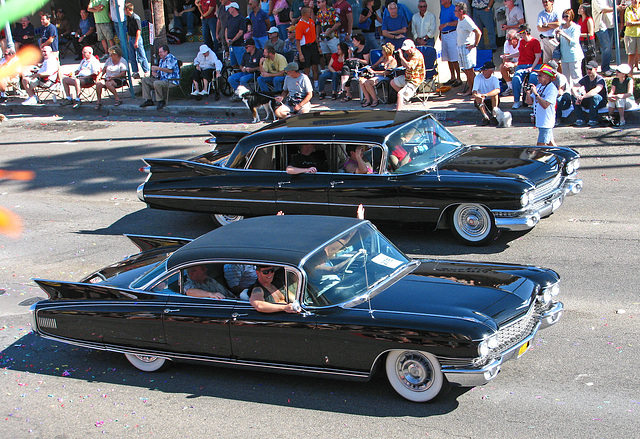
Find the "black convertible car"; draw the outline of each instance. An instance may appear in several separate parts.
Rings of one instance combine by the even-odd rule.
[[[580,156],[569,147],[466,146],[430,115],[416,112],[370,111],[326,111],[297,116],[273,123],[254,132],[212,132],[213,151],[188,160],[145,159],[148,178],[138,189],[138,197],[150,207],[156,208],[211,213],[218,224],[223,225],[251,216],[272,215],[279,211],[289,214],[354,216],[358,205],[363,203],[369,220],[432,223],[438,228],[449,228],[466,244],[483,245],[493,240],[499,229],[518,231],[532,229],[541,218],[549,215],[561,205],[566,195],[577,194],[583,183],[577,176]],[[321,163],[317,173],[291,175],[285,171],[305,144],[311,145],[316,159]],[[348,151],[359,146],[365,149],[364,157],[371,173],[357,174],[343,172],[350,157]]]
[[[462,386],[479,386],[496,377],[504,361],[524,355],[539,329],[557,323],[564,306],[555,299],[559,291],[559,276],[552,270],[529,266],[408,259],[369,222],[352,218],[284,215],[248,219],[208,233],[194,240],[143,236],[128,236],[142,251],[91,275],[79,282],[35,280],[50,298],[32,305],[33,329],[44,337],[81,346],[124,353],[134,366],[144,371],[156,371],[168,360],[185,359],[206,361],[223,365],[366,381],[379,369],[383,369],[396,392],[410,400],[420,402],[433,399],[447,382]],[[283,295],[275,313],[258,312],[247,298],[252,289],[220,299],[190,296],[195,268],[206,270],[207,281],[231,287],[225,272],[239,268],[261,271]]]

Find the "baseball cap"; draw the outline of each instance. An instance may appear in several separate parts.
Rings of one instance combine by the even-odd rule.
[[[414,42],[410,39],[405,39],[401,47],[402,50],[408,50],[412,48],[415,48],[415,46]]]
[[[592,69],[597,69],[598,67],[598,63],[594,60],[590,60],[586,65],[587,68]]]
[[[231,3],[224,8],[227,10],[232,7],[235,8],[237,10],[239,10],[239,4],[237,2],[233,2]]]
[[[279,33],[279,29],[277,27],[273,26],[268,30],[267,34],[268,32],[269,34],[273,33]]]
[[[613,68],[613,69],[618,71],[621,73],[625,74],[629,74],[631,71],[631,67],[627,64],[621,64],[618,66]]]
[[[248,46],[251,45],[255,46],[255,42],[253,38],[249,38],[245,41],[244,46]]]
[[[481,68],[482,71],[491,69],[495,69],[496,66],[495,65],[492,61],[486,61]]]
[[[299,67],[297,63],[295,62],[291,62],[287,64],[288,65],[284,68],[284,72],[294,71],[298,71],[299,69]]]
[[[535,70],[536,73],[540,74],[544,73],[553,78],[555,78],[557,73],[556,69],[555,69],[547,64],[543,64],[539,70]]]

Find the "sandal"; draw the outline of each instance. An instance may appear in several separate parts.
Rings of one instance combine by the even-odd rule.
[[[332,92],[332,94],[331,99],[334,100],[338,99],[338,96],[336,92]]]
[[[101,103],[97,103],[94,108],[96,110],[100,110],[102,106],[102,104]]]
[[[361,107],[367,107],[371,105],[371,102],[367,101],[363,101],[361,105],[363,106]]]
[[[120,106],[122,104],[122,100],[116,100],[114,105],[116,106]]]
[[[377,99],[375,102],[371,103],[370,107],[377,107],[379,105],[379,101]]]
[[[342,98],[341,102],[345,103],[352,100],[352,97],[348,96],[346,96]]]

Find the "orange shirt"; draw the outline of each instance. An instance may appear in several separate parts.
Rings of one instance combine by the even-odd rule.
[[[296,39],[300,41],[301,46],[308,44],[314,43],[316,40],[316,36],[315,25],[313,21],[306,22],[301,19],[298,22],[296,26]]]

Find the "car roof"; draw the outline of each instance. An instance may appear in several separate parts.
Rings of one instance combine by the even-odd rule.
[[[177,250],[167,259],[167,270],[189,263],[214,259],[223,260],[237,260],[260,261],[298,265],[303,257],[351,227],[368,222],[354,218],[341,217],[292,215],[280,215],[245,219],[214,230],[196,239]]]
[[[426,112],[408,111],[404,112],[360,110],[358,111],[324,111],[302,114],[272,123],[242,139],[238,144],[250,149],[256,145],[275,140],[285,140],[302,141],[309,140],[364,141],[382,143],[387,136],[401,126],[418,118],[425,116]]]

